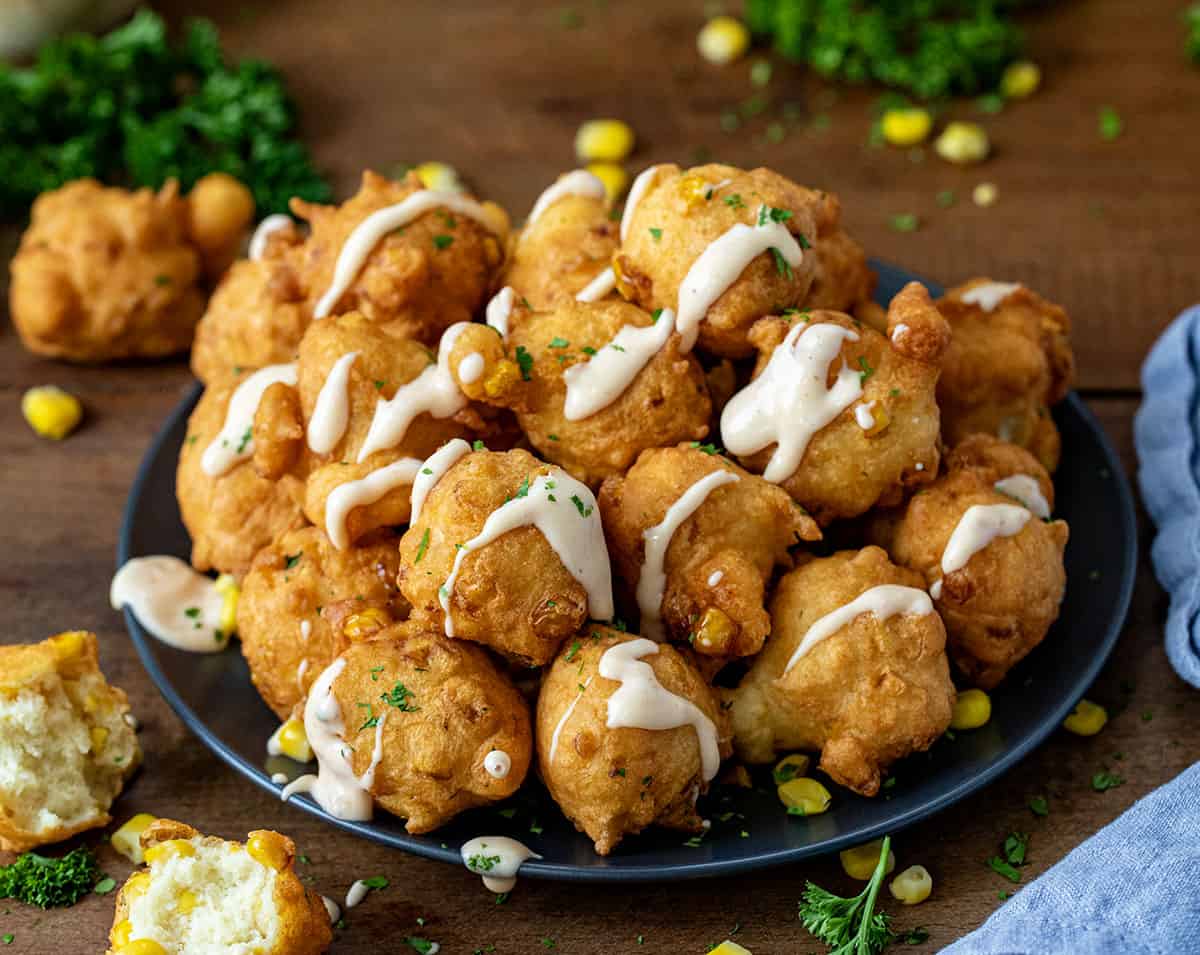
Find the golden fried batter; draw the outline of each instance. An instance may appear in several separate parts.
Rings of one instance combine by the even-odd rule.
[[[544,678],[537,705],[536,734],[540,773],[552,797],[575,826],[593,840],[597,854],[608,855],[626,834],[635,834],[652,825],[693,832],[703,831],[703,821],[696,809],[696,799],[707,787],[700,730],[689,723],[658,730],[629,727],[608,728],[613,696],[620,689],[630,690],[630,685],[600,675],[601,660],[610,649],[642,638],[596,625],[583,629],[556,660]],[[680,697],[703,715],[699,721],[714,729],[720,758],[730,755],[728,722],[710,687],[684,656],[669,645],[656,645],[657,652],[648,652],[640,657],[666,695]]]
[[[771,605],[772,635],[737,690],[725,692],[731,702],[736,752],[748,762],[770,762],[779,751],[802,749],[821,750],[820,769],[841,784],[867,797],[878,794],[882,771],[904,755],[925,750],[948,728],[955,696],[945,652],[946,634],[940,618],[927,600],[920,575],[891,563],[883,549],[871,547],[810,560],[781,578]],[[904,596],[918,605],[918,612],[900,611],[883,619],[868,609],[847,620],[788,665],[815,623],[875,588],[891,585],[914,589]]]
[[[589,603],[586,588],[572,575],[539,529],[529,524],[515,528],[464,555],[448,598],[454,637],[485,644],[505,655],[531,665],[541,665],[552,659],[564,639],[577,631],[588,617]],[[413,615],[445,631],[446,619],[441,593],[451,575],[460,546],[477,538],[489,517],[509,501],[529,496],[531,485],[542,475],[561,483],[549,505],[562,508],[579,521],[598,520],[590,494],[570,491],[563,474],[525,451],[516,449],[502,453],[482,451],[469,453],[451,466],[430,490],[419,515],[401,539],[400,588],[413,607]],[[601,554],[592,556],[608,560],[600,537]]]
[[[242,378],[225,378],[210,383],[188,420],[187,437],[181,449],[176,476],[176,490],[181,516],[192,542],[191,563],[200,571],[212,569],[239,575],[246,571],[257,552],[283,533],[303,527],[306,522],[302,509],[304,483],[288,473],[273,481],[259,475],[251,458],[235,462],[230,469],[215,477],[205,472],[202,463],[207,446],[219,439],[231,398]]]
[[[731,166],[712,164],[683,171],[671,164],[659,167],[650,185],[632,210],[627,210],[626,235],[614,260],[620,293],[648,310],[680,307],[680,287],[695,262],[709,246],[738,224],[753,226],[761,221],[768,228],[780,222],[802,246],[812,242],[817,233],[817,218],[824,201],[821,194],[802,187],[763,167],[746,172]],[[699,327],[699,347],[711,353],[733,359],[754,353],[747,334],[757,319],[801,303],[809,293],[817,267],[817,256],[808,252],[794,268],[766,251],[749,264],[708,310]]]
[[[354,642],[342,656],[346,665],[332,686],[345,718],[355,774],[362,776],[371,766],[377,729],[383,752],[369,790],[377,805],[407,820],[406,829],[413,834],[437,829],[459,812],[509,797],[523,782],[532,757],[533,740],[528,703],[482,649],[463,641],[451,640],[429,626],[410,622],[386,628],[364,642]],[[500,778],[486,769],[485,758],[495,750],[508,756],[509,770]]]
[[[659,614],[669,639],[689,643],[698,654],[727,658],[757,654],[771,626],[765,607],[767,585],[776,566],[790,567],[789,548],[800,540],[819,540],[820,530],[784,490],[750,474],[708,448],[684,445],[644,451],[626,475],[607,478],[600,491],[599,500],[610,550],[617,572],[631,593],[638,591],[640,578],[655,571],[646,567],[646,533],[660,523],[691,487],[719,469],[737,476],[738,481],[713,488],[696,510],[671,535],[662,566],[665,577],[660,599],[650,613]],[[653,631],[643,609],[641,632],[653,636]]]
[[[520,307],[513,309],[507,341],[510,353],[525,361],[525,372],[531,379],[529,393],[521,396],[526,407],[517,409],[519,424],[535,449],[546,459],[562,466],[578,479],[594,487],[607,476],[624,472],[642,450],[706,437],[711,408],[702,368],[694,356],[679,354],[679,334],[673,333],[610,404],[578,420],[566,420],[567,370],[588,360],[611,344],[622,327],[646,328],[657,320],[636,306],[616,299],[589,304],[567,300],[547,312],[532,312]]]
[[[443,208],[428,212],[378,241],[346,292],[334,306],[333,315],[356,310],[396,335],[435,345],[443,331],[456,322],[469,321],[481,307],[502,262],[508,227],[507,215],[496,205],[483,204],[495,221],[487,228],[472,219]],[[323,206],[293,198],[291,205],[293,213],[310,224],[311,232],[302,249],[298,264],[310,314],[331,285],[338,255],[349,236],[370,214],[398,203],[424,188],[415,172],[399,182],[393,181],[365,170],[358,193],[339,206]]]
[[[352,631],[372,629],[407,616],[407,606],[394,584],[400,561],[395,537],[383,537],[344,551],[334,548],[322,530],[312,526],[282,534],[259,553],[243,582],[237,610],[238,632],[253,682],[269,707],[282,719],[286,719],[342,647],[341,631],[350,615],[371,610]]]
[[[1058,465],[1061,448],[1058,432],[1048,409],[1065,397],[1074,380],[1074,356],[1069,342],[1070,324],[1066,311],[1023,286],[1008,287],[979,277],[950,291],[936,304],[951,326],[952,338],[945,355],[937,395],[942,414],[942,433],[947,445],[955,445],[972,433],[989,433],[1030,450],[1051,473]],[[984,301],[965,301],[980,295]]]
[[[816,211],[816,237],[813,243],[813,253],[816,263],[812,286],[802,305],[803,309],[840,311],[851,313],[871,300],[877,277],[868,265],[865,251],[860,244],[845,232],[841,225],[841,211],[839,199],[833,193],[819,193],[821,202]]]
[[[778,483],[823,526],[836,519],[855,517],[874,507],[898,504],[906,493],[934,479],[938,466],[939,413],[934,394],[942,352],[948,339],[947,325],[934,308],[924,287],[914,281],[893,298],[888,311],[889,338],[838,312],[797,313],[760,320],[751,332],[750,340],[760,351],[756,376],[763,374],[776,351],[800,321],[805,326],[792,348],[801,347],[805,333],[815,325],[832,324],[850,331],[857,337],[844,339],[838,355],[829,363],[826,387],[833,387],[844,367],[858,373],[860,394],[809,439],[797,469]],[[742,464],[755,473],[764,473],[777,446],[773,444],[742,458]],[[747,398],[734,397],[722,419],[722,438],[734,448],[738,426],[732,414],[736,402]],[[804,420],[805,407],[790,408],[781,423]],[[788,384],[782,380],[771,387]]]
[[[1063,554],[1068,535],[1068,525],[1061,520],[1046,522],[1028,510],[1039,507],[1027,492],[998,491],[995,482],[1018,472],[1029,476],[1044,490],[1050,482],[1048,476],[1031,454],[1025,453],[1023,466],[1016,447],[1003,452],[994,445],[985,452],[972,441],[948,455],[948,472],[911,499],[900,516],[876,523],[871,532],[897,562],[919,572],[930,589],[947,629],[950,658],[973,684],[989,690],[1042,640],[1058,615],[1066,583]],[[991,539],[985,532],[969,533],[978,518],[1007,515],[1019,524],[1020,516],[1015,510],[1026,510],[1029,516],[1017,530],[1015,524]],[[943,565],[951,538],[961,524],[960,540],[974,542],[965,551],[971,555],[962,568],[945,571]],[[1003,510],[981,511],[975,507],[992,508],[999,504]]]

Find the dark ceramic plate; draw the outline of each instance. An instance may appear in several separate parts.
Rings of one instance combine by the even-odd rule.
[[[994,779],[1040,744],[1060,723],[1093,680],[1114,645],[1126,615],[1135,576],[1136,532],[1132,496],[1118,461],[1099,424],[1074,393],[1055,410],[1063,442],[1062,466],[1056,477],[1058,514],[1070,523],[1071,539],[1065,556],[1069,583],[1061,616],[1043,644],[1023,662],[993,694],[993,718],[985,728],[940,741],[929,754],[915,756],[895,768],[896,782],[883,797],[865,800],[837,787],[832,810],[810,819],[786,816],[769,784],[750,790],[718,787],[700,804],[714,826],[697,845],[688,845],[679,833],[651,832],[627,839],[610,857],[602,859],[562,815],[535,780],[503,806],[468,812],[431,836],[409,836],[400,821],[383,813],[370,823],[345,822],[328,816],[306,796],[293,798],[296,805],[352,833],[434,859],[460,864],[458,845],[477,834],[512,835],[544,857],[524,864],[521,875],[580,881],[663,880],[735,873],[834,851],[904,828],[949,806]],[[144,665],[170,705],[209,748],[248,779],[276,793],[271,774],[298,775],[303,769],[284,757],[267,758],[264,744],[278,723],[253,688],[246,665],[235,644],[219,655],[196,655],[172,649],[147,634],[127,610],[125,620]],[[169,554],[187,558],[190,546],[177,509],[173,478],[188,416],[202,391],[198,385],[171,415],[143,461],[128,502],[118,550],[118,562],[140,555]],[[880,275],[878,298],[885,303],[912,275],[877,262]]]

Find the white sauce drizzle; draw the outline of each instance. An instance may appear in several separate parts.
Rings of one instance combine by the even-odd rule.
[[[501,750],[493,750],[486,754],[483,764],[486,772],[495,779],[505,779],[511,771],[511,758],[507,753]]]
[[[309,666],[309,659],[303,658],[297,668],[296,677],[296,685],[302,694],[304,691],[304,678]]]
[[[413,420],[424,412],[438,419],[449,418],[469,404],[450,371],[450,358],[455,341],[467,326],[467,322],[459,322],[447,329],[441,338],[436,363],[426,366],[417,378],[401,386],[391,399],[380,399],[377,403],[370,427],[357,459],[360,464],[374,452],[390,448],[401,442]]]
[[[308,447],[316,454],[328,454],[342,438],[348,423],[349,415],[348,385],[351,368],[359,353],[351,352],[339,357],[321,387],[307,431]]]
[[[411,495],[411,505],[410,526],[415,525],[418,520],[427,496],[450,468],[472,450],[471,445],[461,438],[455,438],[443,445],[421,465],[413,481]]]
[[[251,456],[254,448],[252,433],[254,417],[263,394],[271,385],[280,382],[294,387],[297,381],[296,364],[281,364],[262,368],[249,376],[239,385],[230,398],[222,428],[214,440],[204,450],[201,461],[202,470],[210,477],[216,477],[225,473],[237,462]]]
[[[340,918],[341,912],[336,902],[326,896],[322,896],[322,900],[324,904],[331,923],[336,923]]]
[[[568,721],[593,680],[594,676],[589,676],[577,695],[561,716],[552,735],[548,759],[549,763],[553,763],[561,735]]]
[[[479,352],[471,352],[461,360],[458,366],[458,374],[460,381],[464,384],[472,384],[480,378],[484,370],[485,360]]]
[[[959,520],[944,550],[941,560],[941,568],[943,577],[964,567],[974,555],[985,548],[996,538],[1012,536],[1018,533],[1033,515],[1023,506],[1000,504],[990,505],[971,505]],[[934,599],[939,599],[942,591],[942,578],[931,586],[930,591]]]
[[[248,249],[248,258],[252,260],[259,260],[263,256],[269,236],[275,232],[292,225],[293,221],[290,216],[283,214],[272,214],[263,219],[256,228],[250,239]]]
[[[719,467],[695,482],[671,505],[660,523],[643,531],[644,558],[636,589],[636,596],[641,618],[641,634],[658,639],[662,634],[660,616],[666,581],[665,560],[672,538],[682,524],[695,513],[716,488],[740,480],[739,475]]]
[[[307,641],[311,635],[312,625],[308,619],[300,621],[299,630],[301,639]]]
[[[677,327],[682,339],[681,351],[690,351],[696,340],[700,324],[713,304],[737,279],[745,268],[757,257],[772,248],[777,250],[790,267],[797,268],[803,259],[803,249],[785,225],[765,217],[766,221],[759,225],[736,224],[709,245],[693,263],[679,287]],[[762,220],[764,207],[760,207],[758,218]]]
[[[356,508],[374,503],[390,492],[401,486],[412,484],[421,466],[421,460],[413,458],[403,458],[393,463],[380,468],[360,479],[346,482],[336,487],[327,497],[325,505],[325,519],[326,531],[331,543],[339,550],[345,550],[350,544],[346,523],[349,513]]]
[[[893,330],[891,336],[891,340],[894,342],[898,341],[901,337],[909,331],[909,325],[900,322]]]
[[[716,570],[707,578],[707,584],[710,588],[715,587],[720,583],[724,575],[722,570]]]
[[[586,360],[567,368],[563,375],[567,390],[564,406],[564,417],[570,422],[588,418],[611,404],[621,396],[642,370],[665,345],[674,329],[676,315],[669,309],[663,309],[652,326],[623,325],[610,343],[602,347]]]
[[[511,286],[506,286],[493,296],[486,306],[486,324],[498,331],[503,339],[507,337],[509,330],[509,320],[514,303],[515,291]]]
[[[518,870],[527,859],[541,859],[542,857],[517,840],[500,836],[483,836],[471,839],[461,846],[460,854],[464,864],[469,870],[482,876],[483,884],[489,891],[502,894],[510,891],[515,887]]]
[[[875,420],[872,410],[876,402],[871,400],[870,402],[860,403],[854,407],[855,421],[861,429],[865,431],[875,427]]]
[[[782,673],[787,674],[796,663],[818,644],[849,624],[860,615],[872,614],[881,622],[898,614],[924,616],[933,613],[933,605],[928,594],[916,588],[890,584],[870,588],[850,602],[821,617],[810,626],[788,661]]]
[[[288,781],[288,777],[285,773],[275,773],[271,775],[271,783],[278,785],[285,785]]]
[[[645,194],[653,184],[661,165],[653,165],[639,173],[632,183],[626,202],[622,217],[619,233],[619,237],[622,242],[626,241],[634,212]]]
[[[526,229],[531,226],[555,203],[568,196],[578,196],[603,200],[606,192],[603,182],[595,175],[583,169],[578,169],[561,176],[538,197],[526,221]]]
[[[1051,509],[1046,498],[1042,493],[1040,485],[1036,479],[1029,475],[1023,474],[1015,474],[997,481],[994,485],[995,490],[1016,500],[1039,518],[1045,520],[1051,517]]]
[[[861,375],[843,363],[832,388],[826,388],[829,367],[838,355],[844,341],[858,341],[858,334],[838,325],[824,324],[796,325],[774,351],[763,372],[729,401],[722,412],[720,426],[722,438],[728,450],[740,456],[753,454],[772,444],[777,445],[762,476],[767,480],[778,484],[795,473],[813,436],[862,395]]]
[[[110,602],[113,609],[120,610],[127,605],[144,628],[163,643],[184,651],[203,653],[219,652],[226,647],[230,635],[221,633],[218,629],[224,598],[216,589],[215,580],[196,572],[189,564],[173,556],[149,556],[130,559],[117,571],[110,586]]]
[[[614,269],[610,266],[603,270],[576,295],[576,302],[589,303],[600,300],[612,292],[616,286],[616,278]]]
[[[672,729],[690,725],[696,730],[700,749],[702,776],[706,783],[716,775],[720,764],[718,733],[712,720],[694,703],[667,690],[660,684],[651,666],[640,658],[659,653],[659,644],[643,637],[613,646],[601,656],[598,669],[601,676],[622,684],[607,700],[607,728],[637,728],[654,731]]]
[[[479,534],[458,548],[450,575],[439,590],[439,602],[444,612],[446,636],[455,636],[450,605],[457,575],[466,555],[485,546],[510,531],[523,526],[535,526],[558,556],[564,567],[587,592],[589,616],[597,620],[610,620],[614,612],[610,564],[598,508],[590,489],[560,469],[554,467],[548,475],[541,475],[529,484],[526,494],[508,501],[489,515]]]
[[[345,898],[344,905],[345,910],[349,910],[355,907],[362,902],[370,891],[370,887],[362,880],[356,880],[349,889]]]
[[[984,312],[992,312],[1008,296],[1022,287],[1020,283],[990,282],[973,287],[961,295],[961,301],[979,306]]]
[[[455,192],[436,190],[418,190],[398,203],[373,212],[354,228],[339,251],[331,284],[314,308],[314,320],[326,317],[347,290],[376,244],[387,234],[436,209],[443,207],[473,220],[492,232],[493,228],[486,210],[477,202]]]

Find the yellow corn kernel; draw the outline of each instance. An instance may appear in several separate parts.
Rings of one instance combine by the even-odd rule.
[[[868,413],[872,423],[863,431],[867,437],[875,437],[883,433],[888,427],[890,423],[890,416],[882,402],[876,401],[870,403]]]
[[[189,841],[181,839],[175,839],[159,843],[144,850],[144,860],[149,866],[157,862],[164,861],[174,855],[185,856],[194,856],[195,848]]]
[[[253,833],[246,844],[247,853],[259,863],[269,868],[279,871],[285,868],[289,860],[287,849],[283,839],[276,834],[264,831]]]
[[[699,175],[687,175],[680,179],[676,188],[679,196],[690,210],[702,205],[707,201],[706,197],[712,190],[712,184]]]
[[[123,887],[122,891],[127,899],[133,899],[142,896],[149,889],[150,883],[150,875],[148,871],[142,870],[132,874]]]
[[[930,896],[932,888],[932,878],[925,866],[913,865],[900,872],[891,882],[889,888],[892,896],[906,905],[914,905],[924,901]]]
[[[1030,96],[1039,88],[1041,79],[1041,71],[1038,65],[1030,61],[1017,61],[1010,64],[1004,71],[1001,81],[1001,91],[1005,97],[1012,99],[1018,99]]]
[[[180,892],[176,902],[176,910],[183,915],[188,915],[195,909],[198,903],[198,899],[195,893],[189,889],[184,889]]]
[[[147,939],[137,939],[127,943],[117,950],[117,955],[167,955],[167,950],[155,941]]]
[[[736,18],[726,15],[711,18],[702,28],[697,37],[697,48],[701,56],[709,62],[718,65],[726,65],[740,59],[749,47],[750,33],[746,25]]]
[[[219,630],[227,637],[235,633],[237,628],[237,611],[240,594],[240,588],[235,577],[228,574],[223,574],[218,577],[215,585],[218,592],[222,597],[222,605],[219,618]]]
[[[577,157],[583,162],[605,161],[620,162],[629,156],[634,146],[635,136],[631,127],[620,119],[594,119],[583,123],[578,129],[575,139],[575,149]]]
[[[729,940],[725,940],[720,944],[709,951],[709,955],[753,955],[749,950],[737,943]]]
[[[343,634],[352,639],[364,638],[391,624],[392,620],[387,612],[379,608],[369,607],[348,617],[343,626]]]
[[[102,750],[109,737],[110,733],[108,729],[102,726],[92,726],[89,731],[90,740],[92,745],[92,752],[97,753]]]
[[[807,816],[821,814],[827,810],[831,801],[831,796],[827,789],[817,780],[807,777],[800,777],[787,781],[777,787],[777,793],[781,801],[788,807],[789,813]]]
[[[972,193],[972,199],[975,205],[985,208],[994,204],[998,197],[998,188],[994,183],[988,182],[977,184]]]
[[[427,161],[416,166],[414,170],[424,186],[428,189],[458,192],[463,190],[463,186],[457,170],[449,164],[437,161]]]
[[[1107,721],[1108,715],[1104,707],[1085,699],[1081,699],[1063,723],[1064,728],[1073,733],[1083,736],[1094,736],[1103,728]]]
[[[959,164],[967,164],[980,161],[987,157],[990,147],[988,136],[984,129],[976,123],[957,121],[949,124],[938,137],[934,144],[937,154],[948,161]]]
[[[696,632],[695,646],[700,652],[719,655],[727,649],[736,632],[736,626],[729,616],[718,608],[710,607],[703,614]]]
[[[621,256],[617,255],[613,257],[611,264],[614,272],[616,288],[619,294],[627,301],[632,301],[635,296],[635,289],[624,274],[621,265]]]
[[[274,754],[283,754],[298,762],[304,763],[312,761],[314,755],[308,740],[304,724],[301,719],[293,717],[281,724],[268,742],[268,751]]]
[[[120,950],[129,942],[132,931],[132,923],[128,920],[124,920],[114,925],[110,934],[110,939],[112,944],[115,949]]]
[[[144,856],[140,841],[140,836],[151,823],[155,821],[156,817],[148,813],[139,813],[132,817],[113,833],[110,842],[112,846],[118,853],[137,865],[143,864]]]
[[[587,171],[597,177],[604,185],[607,197],[610,201],[614,201],[624,193],[629,181],[629,175],[622,166],[612,162],[593,162],[586,165]]]
[[[74,430],[82,419],[82,405],[76,397],[53,385],[34,387],[24,393],[21,404],[22,413],[29,425],[39,436],[61,441]]]
[[[484,380],[483,387],[485,395],[489,397],[496,397],[505,393],[517,383],[521,378],[519,367],[516,363],[508,359],[503,359],[495,364],[491,371]]]
[[[844,871],[852,878],[862,881],[868,881],[874,872],[879,860],[883,840],[874,841],[845,850],[838,854]],[[887,861],[885,865],[885,874],[889,873],[895,869],[895,853],[889,849]]]
[[[890,109],[884,112],[881,122],[881,129],[884,139],[891,145],[903,147],[914,146],[926,140],[932,128],[932,117],[927,110],[915,107]]]
[[[777,786],[796,778],[800,778],[805,776],[810,766],[810,757],[804,754],[795,753],[786,756],[777,763],[773,770],[773,779]]]
[[[967,730],[976,729],[983,726],[990,720],[991,712],[991,701],[987,693],[979,689],[968,689],[957,694],[952,713],[950,727],[955,730]]]

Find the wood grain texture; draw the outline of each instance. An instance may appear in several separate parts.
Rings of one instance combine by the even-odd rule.
[[[997,159],[972,172],[864,147],[871,95],[855,92],[829,107],[829,130],[797,132],[775,147],[761,142],[763,122],[730,138],[719,131],[719,113],[751,92],[744,65],[721,72],[700,64],[692,49],[701,3],[580,3],[583,28],[564,30],[558,5],[442,4],[275,2],[251,10],[233,1],[208,5],[232,48],[280,62],[294,87],[320,160],[346,191],[361,168],[436,157],[457,165],[478,187],[522,216],[540,188],[572,163],[571,137],[579,120],[600,114],[631,120],[642,141],[634,164],[687,157],[697,147],[739,164],[763,163],[842,194],[849,223],[873,253],[948,283],[976,273],[1024,280],[1067,305],[1074,317],[1083,386],[1104,391],[1091,401],[1132,474],[1131,420],[1137,397],[1111,394],[1134,389],[1144,349],[1179,308],[1200,298],[1200,278],[1193,266],[1200,141],[1195,135],[1200,77],[1181,62],[1177,3],[1109,0],[1056,3],[1033,28],[1033,48],[1048,67],[1045,93],[987,121],[997,146]],[[191,381],[181,362],[88,369],[47,363],[22,352],[7,322],[0,330],[0,603],[7,611],[1,642],[33,641],[67,627],[98,631],[105,670],[128,693],[143,724],[146,766],[114,809],[119,820],[139,810],[173,816],[229,838],[266,826],[290,833],[313,862],[303,870],[321,891],[338,898],[359,877],[383,873],[392,884],[352,912],[333,952],[405,951],[403,938],[413,933],[440,941],[446,953],[469,953],[493,943],[500,954],[550,951],[588,955],[595,952],[700,953],[732,933],[757,955],[788,955],[817,949],[796,922],[796,902],[807,878],[841,891],[850,887],[835,857],[742,878],[632,888],[524,882],[502,907],[467,872],[407,856],[338,833],[241,780],[185,731],[146,678],[107,596],[121,514],[134,472],[149,439]],[[1200,755],[1200,700],[1170,670],[1160,641],[1166,603],[1144,560],[1131,615],[1113,659],[1090,695],[1116,713],[1103,734],[1087,741],[1061,732],[998,783],[896,839],[900,866],[921,862],[934,874],[934,896],[919,908],[896,913],[899,927],[927,926],[932,950],[980,924],[1011,886],[983,864],[1013,828],[1033,833],[1026,882]],[[88,898],[72,910],[44,913],[0,901],[0,934],[14,933],[11,952],[99,953],[112,913],[112,896]],[[88,408],[85,426],[64,444],[41,442],[19,420],[19,394],[49,380],[80,394]],[[982,178],[999,184],[1001,201],[986,211],[967,202],[939,211],[933,195],[946,187],[965,195]],[[1096,109],[1109,101],[1121,109],[1129,131],[1120,142],[1104,145],[1096,133]],[[776,68],[776,95],[804,103],[817,89],[792,68]],[[1094,793],[1087,782],[1106,763],[1129,780],[1112,792]],[[904,236],[887,228],[891,214],[910,211],[927,219],[922,231]],[[131,867],[101,844],[104,869],[121,879]],[[1036,820],[1025,806],[1032,795],[1048,796],[1051,816]]]

